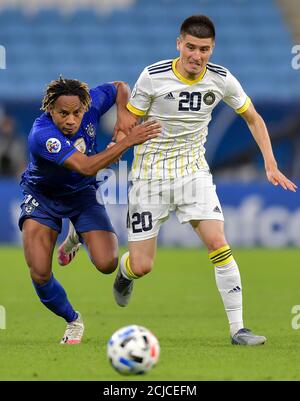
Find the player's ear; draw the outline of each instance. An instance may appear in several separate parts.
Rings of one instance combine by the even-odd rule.
[[[53,116],[53,106],[50,106],[47,110],[47,111],[51,116],[52,118]]]
[[[176,42],[176,46],[178,51],[180,51],[180,45],[181,41],[180,37],[177,37]]]

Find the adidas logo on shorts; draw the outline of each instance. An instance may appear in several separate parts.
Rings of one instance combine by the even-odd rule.
[[[213,212],[221,213],[221,211],[219,207],[217,205],[213,210]]]

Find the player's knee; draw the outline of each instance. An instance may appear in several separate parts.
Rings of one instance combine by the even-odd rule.
[[[227,243],[224,237],[214,237],[216,238],[212,238],[207,241],[206,240],[206,245],[209,252],[213,252],[227,245]]]
[[[118,265],[118,257],[116,256],[112,256],[98,261],[93,261],[93,263],[97,269],[98,270],[104,274],[109,274],[113,273],[116,269]]]
[[[130,260],[130,263],[131,269],[135,275],[141,277],[151,272],[152,271],[153,263],[153,259],[144,257],[139,260]]]
[[[47,283],[50,279],[52,274],[51,272],[44,272],[46,273],[36,271],[34,268],[30,268],[30,274],[32,279],[35,283],[39,285],[43,285]]]

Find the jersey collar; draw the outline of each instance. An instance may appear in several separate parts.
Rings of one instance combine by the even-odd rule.
[[[206,72],[206,65],[202,72],[200,76],[196,79],[194,80],[190,80],[182,76],[176,68],[176,64],[179,59],[179,57],[175,59],[174,59],[172,63],[172,69],[177,78],[181,81],[189,85],[192,85],[197,83],[201,81],[203,78]]]

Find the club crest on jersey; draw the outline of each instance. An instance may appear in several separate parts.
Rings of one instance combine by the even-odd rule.
[[[26,205],[25,208],[25,212],[27,215],[31,214],[34,210],[35,208],[31,205]]]
[[[90,137],[95,137],[96,133],[94,125],[91,123],[89,123],[85,128],[85,129],[87,133]]]
[[[46,143],[46,147],[49,153],[58,153],[61,149],[61,142],[56,138],[49,138]]]
[[[74,147],[80,152],[84,154],[86,150],[86,145],[85,141],[83,137],[81,137],[77,139],[74,143]]]
[[[211,92],[208,92],[204,95],[203,100],[206,105],[212,105],[215,101],[216,97],[214,93],[210,91]]]

